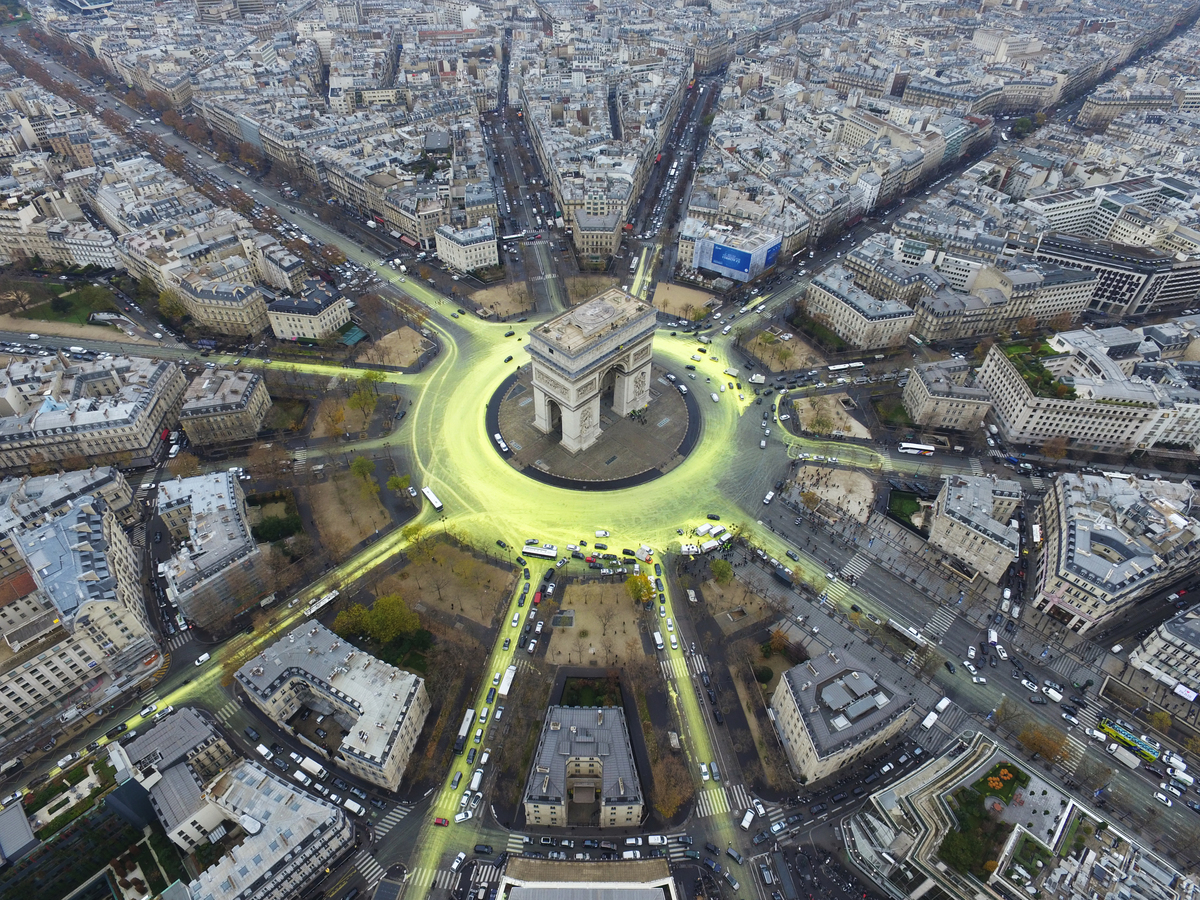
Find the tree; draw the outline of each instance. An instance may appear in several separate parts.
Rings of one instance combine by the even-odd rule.
[[[1021,318],[1016,325],[1016,331],[1023,335],[1030,335],[1037,329],[1037,317],[1030,315]]]
[[[981,360],[986,357],[987,353],[995,343],[994,339],[990,337],[986,337],[975,347],[974,354],[976,358]]]
[[[630,575],[625,582],[625,588],[628,595],[635,604],[644,603],[653,599],[654,595],[654,588],[647,575],[640,574],[638,575]]]
[[[612,622],[616,615],[616,610],[613,606],[604,605],[596,612],[596,616],[602,627],[602,639],[607,638],[607,628]],[[606,654],[608,651],[608,645],[606,641]]]
[[[160,313],[169,319],[176,320],[180,320],[186,316],[187,312],[186,308],[175,292],[170,290],[162,290],[158,296],[158,308]]]
[[[801,493],[801,501],[807,509],[814,510],[820,505],[821,499],[819,495],[812,491],[805,491]]]
[[[1056,761],[1063,757],[1066,744],[1066,734],[1059,729],[1050,726],[1038,724],[1029,724],[1018,734],[1018,740],[1028,751],[1039,755],[1048,761]]]
[[[321,415],[324,420],[328,434],[333,435],[340,431],[345,419],[345,414],[342,405],[332,401],[324,405]]]
[[[1056,434],[1046,441],[1042,446],[1041,451],[1043,455],[1053,460],[1058,460],[1063,458],[1067,454],[1068,446],[1068,440],[1066,436],[1061,434]]]
[[[769,643],[771,650],[775,653],[783,653],[788,647],[790,643],[785,632],[781,629],[775,629],[770,636]]]
[[[1166,711],[1157,710],[1148,714],[1146,718],[1151,727],[1160,732],[1165,733],[1169,730],[1172,724],[1171,716]]]
[[[181,477],[191,477],[199,474],[200,464],[198,458],[193,454],[186,452],[180,452],[170,464],[170,468],[173,473]]]
[[[368,389],[359,389],[354,392],[347,401],[346,405],[350,408],[361,412],[363,421],[362,427],[365,428],[378,402],[378,396]]]
[[[387,594],[377,599],[370,613],[369,626],[371,637],[382,644],[390,643],[402,635],[411,634],[420,628],[419,616],[409,608],[402,596],[398,594]]]
[[[405,495],[408,487],[410,486],[411,478],[409,475],[399,476],[401,475],[392,475],[387,480],[386,485],[389,490],[401,495]]]
[[[1058,332],[1067,330],[1072,327],[1074,321],[1074,317],[1071,312],[1064,311],[1053,317],[1048,323],[1051,330]]]
[[[378,390],[377,385],[387,379],[383,372],[376,370],[368,370],[357,380],[357,389],[360,391],[368,391],[378,397]]]
[[[341,637],[348,638],[370,634],[371,613],[361,604],[356,603],[336,614],[332,630]]]
[[[352,474],[365,482],[372,479],[376,464],[374,460],[368,458],[360,455],[355,457],[351,462],[349,467]]]
[[[69,313],[71,309],[71,303],[69,299],[63,296],[54,296],[50,302],[50,307],[52,311],[61,316]]]
[[[717,559],[710,562],[710,569],[714,579],[721,585],[727,585],[733,580],[734,574],[733,567],[728,561],[721,559]]]

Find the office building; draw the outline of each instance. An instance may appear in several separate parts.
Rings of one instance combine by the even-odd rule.
[[[946,476],[929,516],[929,544],[952,557],[969,572],[976,573],[994,584],[999,583],[1009,567],[1019,556],[1020,540],[1014,517],[1022,496],[1020,484],[1011,480],[960,475]]]
[[[573,900],[681,900],[677,882],[672,875],[667,859],[561,861],[510,856],[500,875],[497,896],[509,900],[545,900],[550,897],[569,898]],[[647,857],[646,847],[641,847],[641,855]]]
[[[1129,653],[1128,660],[1130,666],[1143,672],[1169,688],[1189,702],[1194,702],[1200,689],[1200,606],[1194,606],[1159,625],[1136,647]]]
[[[900,687],[901,670],[886,661],[866,662],[858,658],[855,649],[846,649],[839,646],[835,652],[819,655],[784,672],[770,702],[776,729],[795,775],[808,782],[817,781],[853,764],[856,760],[913,725],[915,706],[907,691]]]
[[[440,225],[435,232],[435,239],[438,256],[448,267],[459,272],[470,272],[480,269],[499,266],[499,256],[497,235],[490,218],[484,217],[476,226],[460,229],[456,229],[448,225]]]
[[[188,619],[206,628],[217,630],[227,626],[237,612],[259,602],[268,590],[270,574],[265,545],[257,544],[251,532],[243,489],[235,473],[223,472],[165,481],[158,486],[157,508],[176,553],[164,564],[165,594]]]
[[[1043,532],[1042,553],[1038,556],[1033,606],[1080,634],[1089,634],[1181,576],[1195,571],[1200,561],[1200,523],[1195,514],[1195,489],[1186,481],[1150,480],[1099,475],[1060,474],[1041,502],[1040,516]]]
[[[642,820],[644,802],[623,711],[617,707],[572,707],[552,706],[547,712],[523,799],[526,821],[532,826],[553,827],[576,825],[608,828],[636,828]]]
[[[317,342],[333,336],[350,321],[350,306],[335,287],[317,279],[305,281],[303,291],[299,297],[287,296],[276,299],[267,308],[268,319],[275,337],[280,340]]]
[[[207,368],[191,382],[184,396],[180,413],[180,423],[192,445],[199,447],[254,440],[271,406],[271,400],[263,377],[255,372]]]
[[[198,326],[215,333],[250,337],[257,335],[268,327],[267,306],[261,289],[254,284],[237,282],[192,272],[180,279],[178,291],[181,303]]]
[[[917,365],[912,368],[902,393],[904,408],[914,423],[924,428],[959,431],[973,431],[981,426],[992,405],[990,393],[976,384],[973,365],[964,360],[953,359]]]
[[[894,300],[878,299],[855,285],[851,273],[839,264],[823,271],[810,282],[804,297],[804,310],[813,320],[829,328],[854,349],[879,349],[897,347],[904,345],[915,319],[913,310],[903,303]]]
[[[187,382],[179,366],[173,362],[136,357],[121,357],[85,362],[70,361],[60,354],[52,357],[12,357],[0,376],[0,468],[13,472],[59,463],[68,468],[84,468],[93,463],[148,464],[162,448],[163,429],[173,427]]]
[[[422,679],[363,653],[314,621],[301,624],[237,671],[236,679],[248,698],[274,721],[285,722],[302,706],[333,717],[346,733],[331,755],[334,764],[369,782],[393,791],[398,789],[431,705]]]

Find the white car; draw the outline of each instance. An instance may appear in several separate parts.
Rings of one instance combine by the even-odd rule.
[[[1068,722],[1072,726],[1078,726],[1080,723],[1078,719],[1074,716],[1068,713],[1062,713],[1062,719]]]
[[[974,676],[971,681],[976,684],[987,684],[987,678],[983,676]]]
[[[996,644],[995,648],[997,655],[1002,661],[1008,661],[1008,655],[1005,649],[1002,645]]]
[[[1084,729],[1084,733],[1091,739],[1102,742],[1107,740],[1107,736],[1103,733],[1095,729],[1089,729]]]
[[[967,660],[975,660],[977,653],[976,648],[973,646],[968,647]]]
[[[978,670],[976,668],[971,662],[964,660],[962,664],[973,676],[978,674]]]
[[[1167,807],[1173,807],[1173,801],[1161,792],[1154,792],[1154,798]]]
[[[672,618],[667,618],[666,623],[667,628],[668,632],[674,632],[674,626]]]
[[[1035,693],[1039,692],[1039,686],[1035,683],[1026,679],[1022,679],[1021,683],[1023,687],[1029,690],[1030,692]]]
[[[702,762],[699,765],[702,781],[708,781],[710,777],[709,770],[707,764]]]

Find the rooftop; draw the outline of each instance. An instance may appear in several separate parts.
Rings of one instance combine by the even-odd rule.
[[[184,395],[180,415],[181,419],[209,415],[241,409],[246,407],[255,389],[261,382],[261,376],[255,373],[220,369],[207,369],[191,381]]]
[[[623,711],[616,707],[572,707],[552,706],[547,711],[532,770],[526,787],[525,801],[565,802],[568,798],[567,773],[568,762],[574,758],[598,757],[602,765],[602,782],[598,797],[601,803],[639,803],[642,797]]]
[[[164,481],[158,487],[157,506],[161,516],[181,507],[188,507],[188,538],[167,563],[165,577],[176,592],[183,593],[214,572],[222,569],[257,546],[246,520],[239,487],[234,473],[222,472]]]
[[[653,308],[620,289],[613,287],[580,305],[548,321],[531,332],[531,340],[543,345],[550,354],[560,353],[569,358],[574,358],[613,334],[627,328],[640,332],[647,326],[652,329],[656,314]]]
[[[1020,484],[1012,480],[960,475],[943,476],[944,513],[974,530],[993,543],[1000,544],[1009,549],[1015,554],[1019,552],[1019,533],[1006,521],[999,521],[993,516],[995,496],[999,495],[1019,502],[1022,492]]]

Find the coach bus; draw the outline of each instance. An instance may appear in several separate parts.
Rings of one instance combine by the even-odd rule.
[[[558,556],[556,547],[547,548],[535,545],[530,545],[521,549],[522,555],[555,560]]]
[[[838,372],[864,368],[865,364],[861,362],[854,362],[845,364],[831,365],[826,368],[830,372]]]
[[[932,456],[936,450],[935,446],[912,443],[901,443],[898,448],[899,452],[909,454],[927,456]]]
[[[1099,730],[1111,736],[1128,747],[1136,754],[1146,760],[1151,761],[1158,759],[1160,752],[1156,747],[1140,738],[1121,724],[1114,720],[1103,718],[1098,723]]]
[[[436,511],[441,512],[443,509],[443,505],[431,489],[427,486],[422,488],[422,492],[429,501]]]

